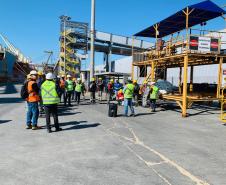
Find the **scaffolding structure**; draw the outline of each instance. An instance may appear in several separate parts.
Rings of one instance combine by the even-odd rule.
[[[60,19],[61,19],[60,38],[60,59],[58,63],[57,64],[58,69],[60,74],[70,74],[76,77],[79,77],[81,68],[81,59],[79,54],[78,56],[78,49],[83,50],[85,56],[87,53],[87,42],[88,24],[79,22],[70,21],[70,17],[65,16],[61,16]],[[82,36],[86,35],[86,37],[79,37],[79,35],[83,35]],[[79,43],[80,47],[78,48],[77,46]]]
[[[138,53],[133,51],[132,76],[133,77],[134,66],[143,67],[147,68],[147,66],[151,67],[150,73],[146,75],[146,80],[154,82],[159,78],[159,72],[164,72],[164,78],[166,78],[167,70],[169,68],[180,68],[179,77],[179,92],[172,94],[166,94],[162,96],[164,100],[174,101],[178,104],[182,111],[182,116],[187,117],[187,108],[190,108],[194,102],[212,101],[216,100],[221,101],[222,81],[222,64],[226,62],[226,55],[220,52],[221,40],[221,33],[213,31],[209,31],[205,30],[208,34],[203,35],[204,31],[199,29],[199,33],[193,33],[197,30],[192,30],[191,27],[200,24],[206,24],[206,21],[224,15],[225,11],[210,1],[206,1],[190,6],[189,6],[164,20],[136,34],[135,36],[151,37],[155,37],[156,43],[152,49],[147,52]],[[193,93],[193,75],[195,66],[206,65],[210,65],[213,64],[218,64],[218,81],[216,94],[201,96]],[[190,82],[188,85],[188,67],[190,67]],[[201,48],[202,43],[206,47]],[[182,76],[182,68],[183,70],[183,79]],[[210,6],[213,10],[209,9]]]

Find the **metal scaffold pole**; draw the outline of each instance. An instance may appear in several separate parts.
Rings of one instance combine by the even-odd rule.
[[[93,78],[94,77],[94,73],[95,59],[95,50],[94,46],[95,38],[95,0],[91,0],[91,30],[90,32],[91,36],[90,34],[91,38],[91,46],[90,61],[90,78]]]

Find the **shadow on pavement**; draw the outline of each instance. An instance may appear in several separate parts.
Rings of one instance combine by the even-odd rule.
[[[78,125],[78,124],[73,126],[69,128],[63,129],[63,131],[70,130],[75,130],[80,129],[91,128],[96,127],[102,124],[98,123],[95,123],[93,124],[88,124]]]
[[[59,116],[68,116],[78,114],[82,112],[71,112],[61,111],[63,112],[59,112],[58,115]]]
[[[10,97],[12,98],[8,97],[6,98],[0,98],[0,104],[14,103],[19,103],[25,101],[20,98]]]
[[[60,123],[60,126],[64,126],[73,125],[77,125],[81,123],[85,123],[88,121],[72,121],[68,122]]]
[[[7,123],[13,121],[11,120],[0,120],[0,124],[2,124]]]
[[[0,90],[0,94],[14,94],[18,92],[16,89],[14,84],[10,83],[8,83],[7,85],[6,83],[5,90],[4,89],[2,93]]]

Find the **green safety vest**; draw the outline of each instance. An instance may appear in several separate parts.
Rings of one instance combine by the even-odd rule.
[[[60,99],[57,93],[56,89],[56,85],[53,81],[49,81],[47,80],[42,84],[41,89],[41,93],[43,104],[45,105],[58,104],[60,101]]]
[[[127,83],[126,88],[124,92],[124,98],[128,99],[132,99],[133,97],[134,89],[134,85],[132,84],[128,84]]]
[[[159,88],[156,86],[155,85],[152,89],[152,93],[150,95],[150,99],[157,99],[158,97]]]
[[[74,89],[74,85],[72,80],[67,80],[66,83],[67,81],[66,85],[67,83],[66,87],[66,91],[73,91]]]
[[[76,92],[82,92],[82,84],[78,84],[77,82],[75,89]]]

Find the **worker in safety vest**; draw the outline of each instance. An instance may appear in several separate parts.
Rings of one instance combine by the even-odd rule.
[[[26,123],[27,127],[25,128],[35,130],[39,128],[37,124],[38,124],[39,108],[38,103],[40,100],[39,94],[39,90],[38,86],[36,82],[38,74],[37,71],[33,70],[30,73],[30,79],[28,82],[27,87],[28,95],[29,93],[27,100],[26,98],[27,104],[27,119]]]
[[[155,82],[151,82],[150,95],[150,105],[153,113],[154,111],[155,113],[156,105],[156,100],[158,99],[159,89],[156,85],[155,87]]]
[[[135,80],[133,81],[134,87],[134,92],[133,97],[135,102],[135,106],[138,106],[139,105],[139,101],[138,103],[140,97],[139,90],[140,92],[140,87],[138,83],[137,84],[137,80]]]
[[[97,87],[98,93],[98,97],[99,101],[102,101],[102,97],[104,89],[104,83],[101,77],[98,79]]]
[[[65,75],[62,75],[60,81],[59,85],[60,87],[60,96],[59,94],[60,98],[60,102],[62,98],[63,95],[63,101],[65,106],[66,104],[66,93],[65,86],[66,80],[65,79]]]
[[[107,97],[108,103],[113,99],[114,91],[114,81],[112,78],[109,83],[107,85]]]
[[[73,90],[72,97],[71,99],[76,101],[76,93],[75,88],[77,83],[77,79],[75,78],[72,79],[74,88]]]
[[[132,102],[134,91],[134,86],[132,82],[131,78],[128,78],[128,82],[125,86],[123,90],[124,96],[124,114],[127,118],[128,114],[128,107],[130,107],[131,113],[130,117],[131,116],[135,116],[135,113],[133,105],[133,100]]]
[[[95,95],[97,88],[96,81],[95,83],[95,78],[91,78],[91,81],[89,86],[90,96],[90,102],[94,104],[96,100]]]
[[[66,92],[66,99],[65,106],[67,102],[69,106],[72,106],[71,101],[72,94],[74,91],[74,83],[73,83],[71,75],[67,75],[67,79],[65,84]]]
[[[82,86],[83,86],[81,82],[80,78],[77,79],[77,85],[76,83],[75,89],[76,95],[75,100],[79,106],[80,100],[80,98],[82,90]]]
[[[45,111],[46,115],[46,124],[48,133],[50,133],[52,132],[50,122],[50,117],[51,113],[54,119],[54,124],[56,131],[58,131],[62,130],[59,126],[58,115],[57,104],[60,103],[60,99],[58,93],[57,87],[54,81],[53,82],[54,76],[52,73],[48,73],[46,76],[46,81],[42,84],[41,89],[41,94]]]

